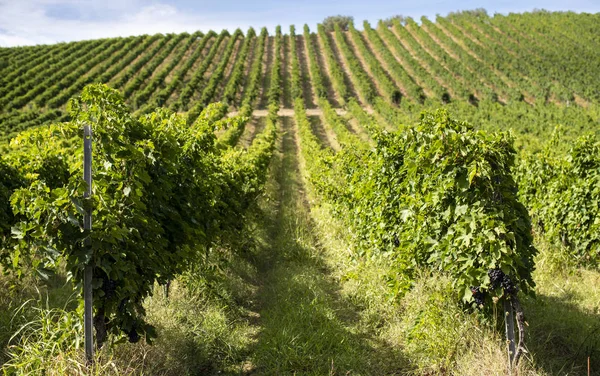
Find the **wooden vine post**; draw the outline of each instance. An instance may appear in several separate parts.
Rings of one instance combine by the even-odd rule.
[[[85,203],[84,208],[85,212],[84,217],[84,230],[86,234],[84,245],[86,253],[86,264],[84,270],[84,283],[83,287],[84,303],[84,336],[86,357],[88,364],[92,364],[94,356],[93,337],[93,300],[92,291],[93,263],[93,255],[91,239],[92,219],[92,212],[91,205],[86,201],[91,198],[92,190],[92,133],[90,125],[84,125],[84,180],[87,186],[84,195]]]
[[[514,313],[512,305],[509,299],[504,299],[503,303],[503,307],[505,323],[505,332],[507,344],[508,354],[508,366],[509,374],[511,374],[513,365],[513,360],[516,352],[515,345],[514,320]]]
[[[505,319],[505,329],[508,352],[508,370],[511,375],[513,369],[518,366],[520,359],[526,351],[524,342],[525,336],[525,320],[523,311],[516,293],[514,293],[505,297],[503,308]],[[515,341],[515,318],[517,323],[518,333],[518,342]]]

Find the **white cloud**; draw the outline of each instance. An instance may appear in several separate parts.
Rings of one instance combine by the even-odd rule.
[[[15,46],[34,45],[39,43],[31,39],[0,33],[0,46]]]
[[[144,5],[136,0],[104,0],[100,8],[98,1],[50,0],[0,1],[0,46],[10,46],[40,44],[121,36],[162,33],[202,31],[227,29],[232,30],[238,27],[246,27],[250,25],[241,24],[231,17],[222,17],[223,22],[214,17],[182,12],[173,6],[159,3]],[[52,7],[59,13],[62,8],[75,13],[80,17],[52,17],[47,14]]]

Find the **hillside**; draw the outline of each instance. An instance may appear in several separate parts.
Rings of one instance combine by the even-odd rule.
[[[590,107],[598,104],[600,85],[596,62],[600,59],[597,34],[597,15],[547,12],[479,17],[477,12],[464,12],[433,20],[421,19],[419,24],[410,19],[375,25],[363,24],[363,32],[352,28],[348,31],[305,30],[282,35],[282,108],[292,108],[291,83],[298,79],[302,84],[301,95],[309,108],[316,108],[316,98],[323,95],[337,107],[341,107],[351,98],[356,98],[364,108],[373,107],[384,113],[379,107],[428,103],[467,102],[475,106],[482,101],[510,105],[521,103]],[[188,34],[143,36],[26,47],[1,49],[0,129],[4,140],[19,131],[45,122],[66,120],[65,106],[69,98],[78,93],[87,83],[100,82],[122,91],[128,103],[140,113],[146,113],[156,106],[164,106],[180,113],[216,101],[223,101],[233,108],[239,107],[248,95],[249,74],[254,64],[261,63],[259,90],[253,103],[255,109],[264,109],[274,60],[274,37],[262,32],[236,30],[231,34],[226,31]],[[293,77],[288,66],[297,59],[300,77]],[[313,82],[315,68],[324,76],[322,84]]]
[[[397,16],[375,24],[357,24],[278,29],[270,36],[266,29],[137,36],[15,48],[0,48],[0,363],[4,374],[94,375],[503,375],[583,375],[600,373],[600,162],[600,14],[543,11],[495,16],[476,10],[417,20]],[[83,349],[82,290],[88,265],[93,272],[95,364],[90,370]],[[85,124],[93,128],[93,188],[86,197],[81,136]],[[85,230],[81,216],[93,212],[93,231]],[[511,343],[506,337],[511,324],[516,334]]]

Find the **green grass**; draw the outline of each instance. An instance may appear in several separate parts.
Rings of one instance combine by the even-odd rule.
[[[32,273],[23,273],[23,277],[18,279],[8,274],[3,274],[0,267],[0,366],[10,359],[6,349],[11,339],[11,343],[18,341],[22,335],[17,333],[22,326],[38,317],[41,312],[64,309],[71,310],[75,309],[77,304],[74,299],[72,286],[62,274],[51,275],[48,280],[42,281]]]
[[[600,272],[575,267],[571,262],[565,250],[543,241],[539,241],[540,254],[536,260],[537,270],[534,275],[537,285],[537,297],[524,300],[524,307],[529,325],[528,347],[536,364],[550,374],[587,375],[587,358],[590,358],[592,374],[600,374]]]

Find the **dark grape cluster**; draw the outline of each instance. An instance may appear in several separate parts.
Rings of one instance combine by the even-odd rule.
[[[127,332],[128,339],[130,343],[137,343],[141,338],[139,334],[135,328],[132,328],[131,330]]]
[[[495,289],[499,287],[503,288],[505,293],[509,295],[513,295],[517,293],[518,290],[517,287],[509,276],[502,272],[502,270],[498,268],[494,269],[488,270],[488,275],[490,279],[490,285],[491,289]]]
[[[497,268],[496,269],[492,269],[488,271],[488,275],[490,279],[491,289],[495,289],[499,287],[500,287],[501,284],[505,275],[501,269]]]
[[[517,288],[516,286],[508,275],[504,275],[503,279],[502,280],[501,285],[505,292],[506,293],[510,295],[513,295],[517,293]]]
[[[104,276],[103,278],[103,282],[102,289],[105,295],[106,300],[107,299],[111,299],[115,294],[117,287],[117,281],[109,279],[108,277]]]
[[[472,286],[470,288],[473,295],[474,300],[477,306],[484,305],[485,293],[481,291],[480,287],[476,287]]]

